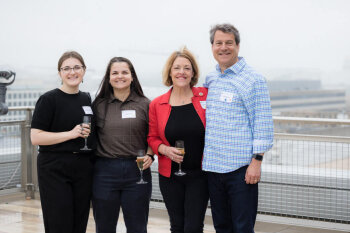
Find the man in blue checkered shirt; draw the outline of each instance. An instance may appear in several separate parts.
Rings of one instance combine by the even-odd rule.
[[[211,206],[214,225],[217,233],[253,233],[257,213],[258,197],[258,185],[261,175],[261,166],[263,155],[273,146],[273,125],[269,93],[267,87],[265,78],[254,70],[246,63],[244,58],[238,56],[240,41],[239,31],[231,24],[222,24],[213,26],[210,32],[210,38],[214,57],[218,63],[216,70],[208,75],[204,84],[209,90],[206,103],[206,126],[205,145],[202,169],[207,171]]]

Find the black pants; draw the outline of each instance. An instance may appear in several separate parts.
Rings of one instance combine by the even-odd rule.
[[[90,204],[92,185],[92,166],[89,155],[76,154],[70,153],[54,153],[40,152],[37,161],[39,186],[45,231],[47,233],[85,233],[89,215]]]
[[[171,228],[171,233],[203,233],[204,219],[209,197],[206,174],[201,171],[193,171],[193,172],[186,170],[186,175],[181,177],[171,174],[170,179],[159,174],[159,183],[161,192],[169,215]]]
[[[97,233],[115,233],[119,215],[120,207],[122,208],[124,220],[128,233],[147,233],[147,227],[150,201],[152,189],[151,173],[150,169],[143,170],[143,177],[147,184],[137,184],[136,182],[140,180],[140,172],[134,159],[120,159],[98,158],[96,161],[94,168],[93,189],[93,197],[92,201]]]

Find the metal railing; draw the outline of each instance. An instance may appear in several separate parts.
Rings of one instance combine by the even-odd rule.
[[[262,177],[259,186],[259,201],[258,212],[262,214],[303,219],[316,220],[348,224],[350,223],[350,137],[283,133],[275,133],[274,138],[274,148],[265,154],[262,166]],[[282,124],[296,126],[304,131],[303,126],[312,132],[310,125],[313,125],[320,129],[327,128],[331,128],[333,133],[337,126],[341,129],[350,129],[350,120],[306,118],[280,117],[274,117],[275,131],[278,131],[278,125]],[[152,164],[153,186],[152,199],[158,201],[162,201],[162,196],[159,189],[158,182],[157,164]],[[282,127],[282,131],[287,131],[286,127]]]
[[[11,190],[15,191],[20,190],[25,192],[25,197],[28,199],[34,198],[34,193],[38,188],[36,162],[37,152],[36,148],[31,144],[30,137],[30,126],[34,107],[11,107],[8,112],[19,111],[24,113],[15,118],[24,118],[20,120],[6,120],[5,116],[0,116],[0,172],[1,176],[0,183],[0,191],[7,191]]]
[[[259,209],[260,213],[309,219],[350,224],[350,137],[341,136],[280,133],[275,133],[274,146],[272,150],[267,153],[262,166],[262,181],[260,186],[259,205]],[[301,128],[308,128],[311,133],[319,131],[332,133],[338,131],[350,130],[350,120],[306,118],[275,117],[274,120],[275,125],[282,124],[288,124],[297,125]],[[311,129],[310,125],[314,125],[319,130]]]
[[[265,155],[262,167],[262,175],[259,192],[259,213],[305,219],[309,219],[350,224],[350,137],[341,136],[280,133],[275,132],[274,148]],[[0,187],[6,185],[1,189],[11,189],[21,186],[21,190],[25,192],[27,198],[33,198],[35,192],[38,188],[36,169],[36,160],[37,152],[30,142],[30,125],[33,108],[10,108],[9,111],[26,111],[25,119],[16,121],[0,122]],[[315,125],[322,128],[323,126],[331,128],[340,127],[345,130],[350,129],[350,120],[279,117],[274,117],[275,127],[282,124],[303,129],[308,125]],[[158,183],[157,162],[152,165],[153,184],[152,201],[162,201],[162,196],[160,192]],[[284,127],[282,132],[289,132]]]

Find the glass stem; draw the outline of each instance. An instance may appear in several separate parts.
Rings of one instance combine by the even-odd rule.
[[[85,147],[87,147],[87,138],[86,137],[84,138],[85,142]]]
[[[181,167],[181,163],[179,163],[179,171],[182,172]]]
[[[140,179],[142,182],[143,178],[143,170],[140,169],[140,173],[141,179]]]

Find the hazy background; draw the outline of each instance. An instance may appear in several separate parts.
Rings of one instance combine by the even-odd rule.
[[[201,84],[204,80],[205,74],[212,70],[216,64],[211,52],[211,46],[209,42],[209,30],[213,24],[227,22],[234,24],[241,33],[241,44],[240,55],[245,57],[248,63],[266,76],[267,80],[286,79],[320,79],[325,87],[350,87],[350,0],[290,0],[230,1],[216,0],[210,1],[170,0],[131,0],[127,1],[107,0],[62,0],[58,1],[38,0],[27,1],[13,0],[0,0],[0,67],[9,67],[17,72],[18,79],[14,85],[24,85],[30,87],[40,86],[44,83],[48,86],[59,86],[59,79],[57,73],[57,62],[62,53],[68,50],[75,50],[83,54],[88,70],[82,89],[94,89],[99,83],[105,71],[108,61],[114,56],[125,56],[133,62],[142,85],[146,87],[162,86],[161,73],[164,63],[171,52],[185,45],[197,56],[200,65],[201,77]]]

